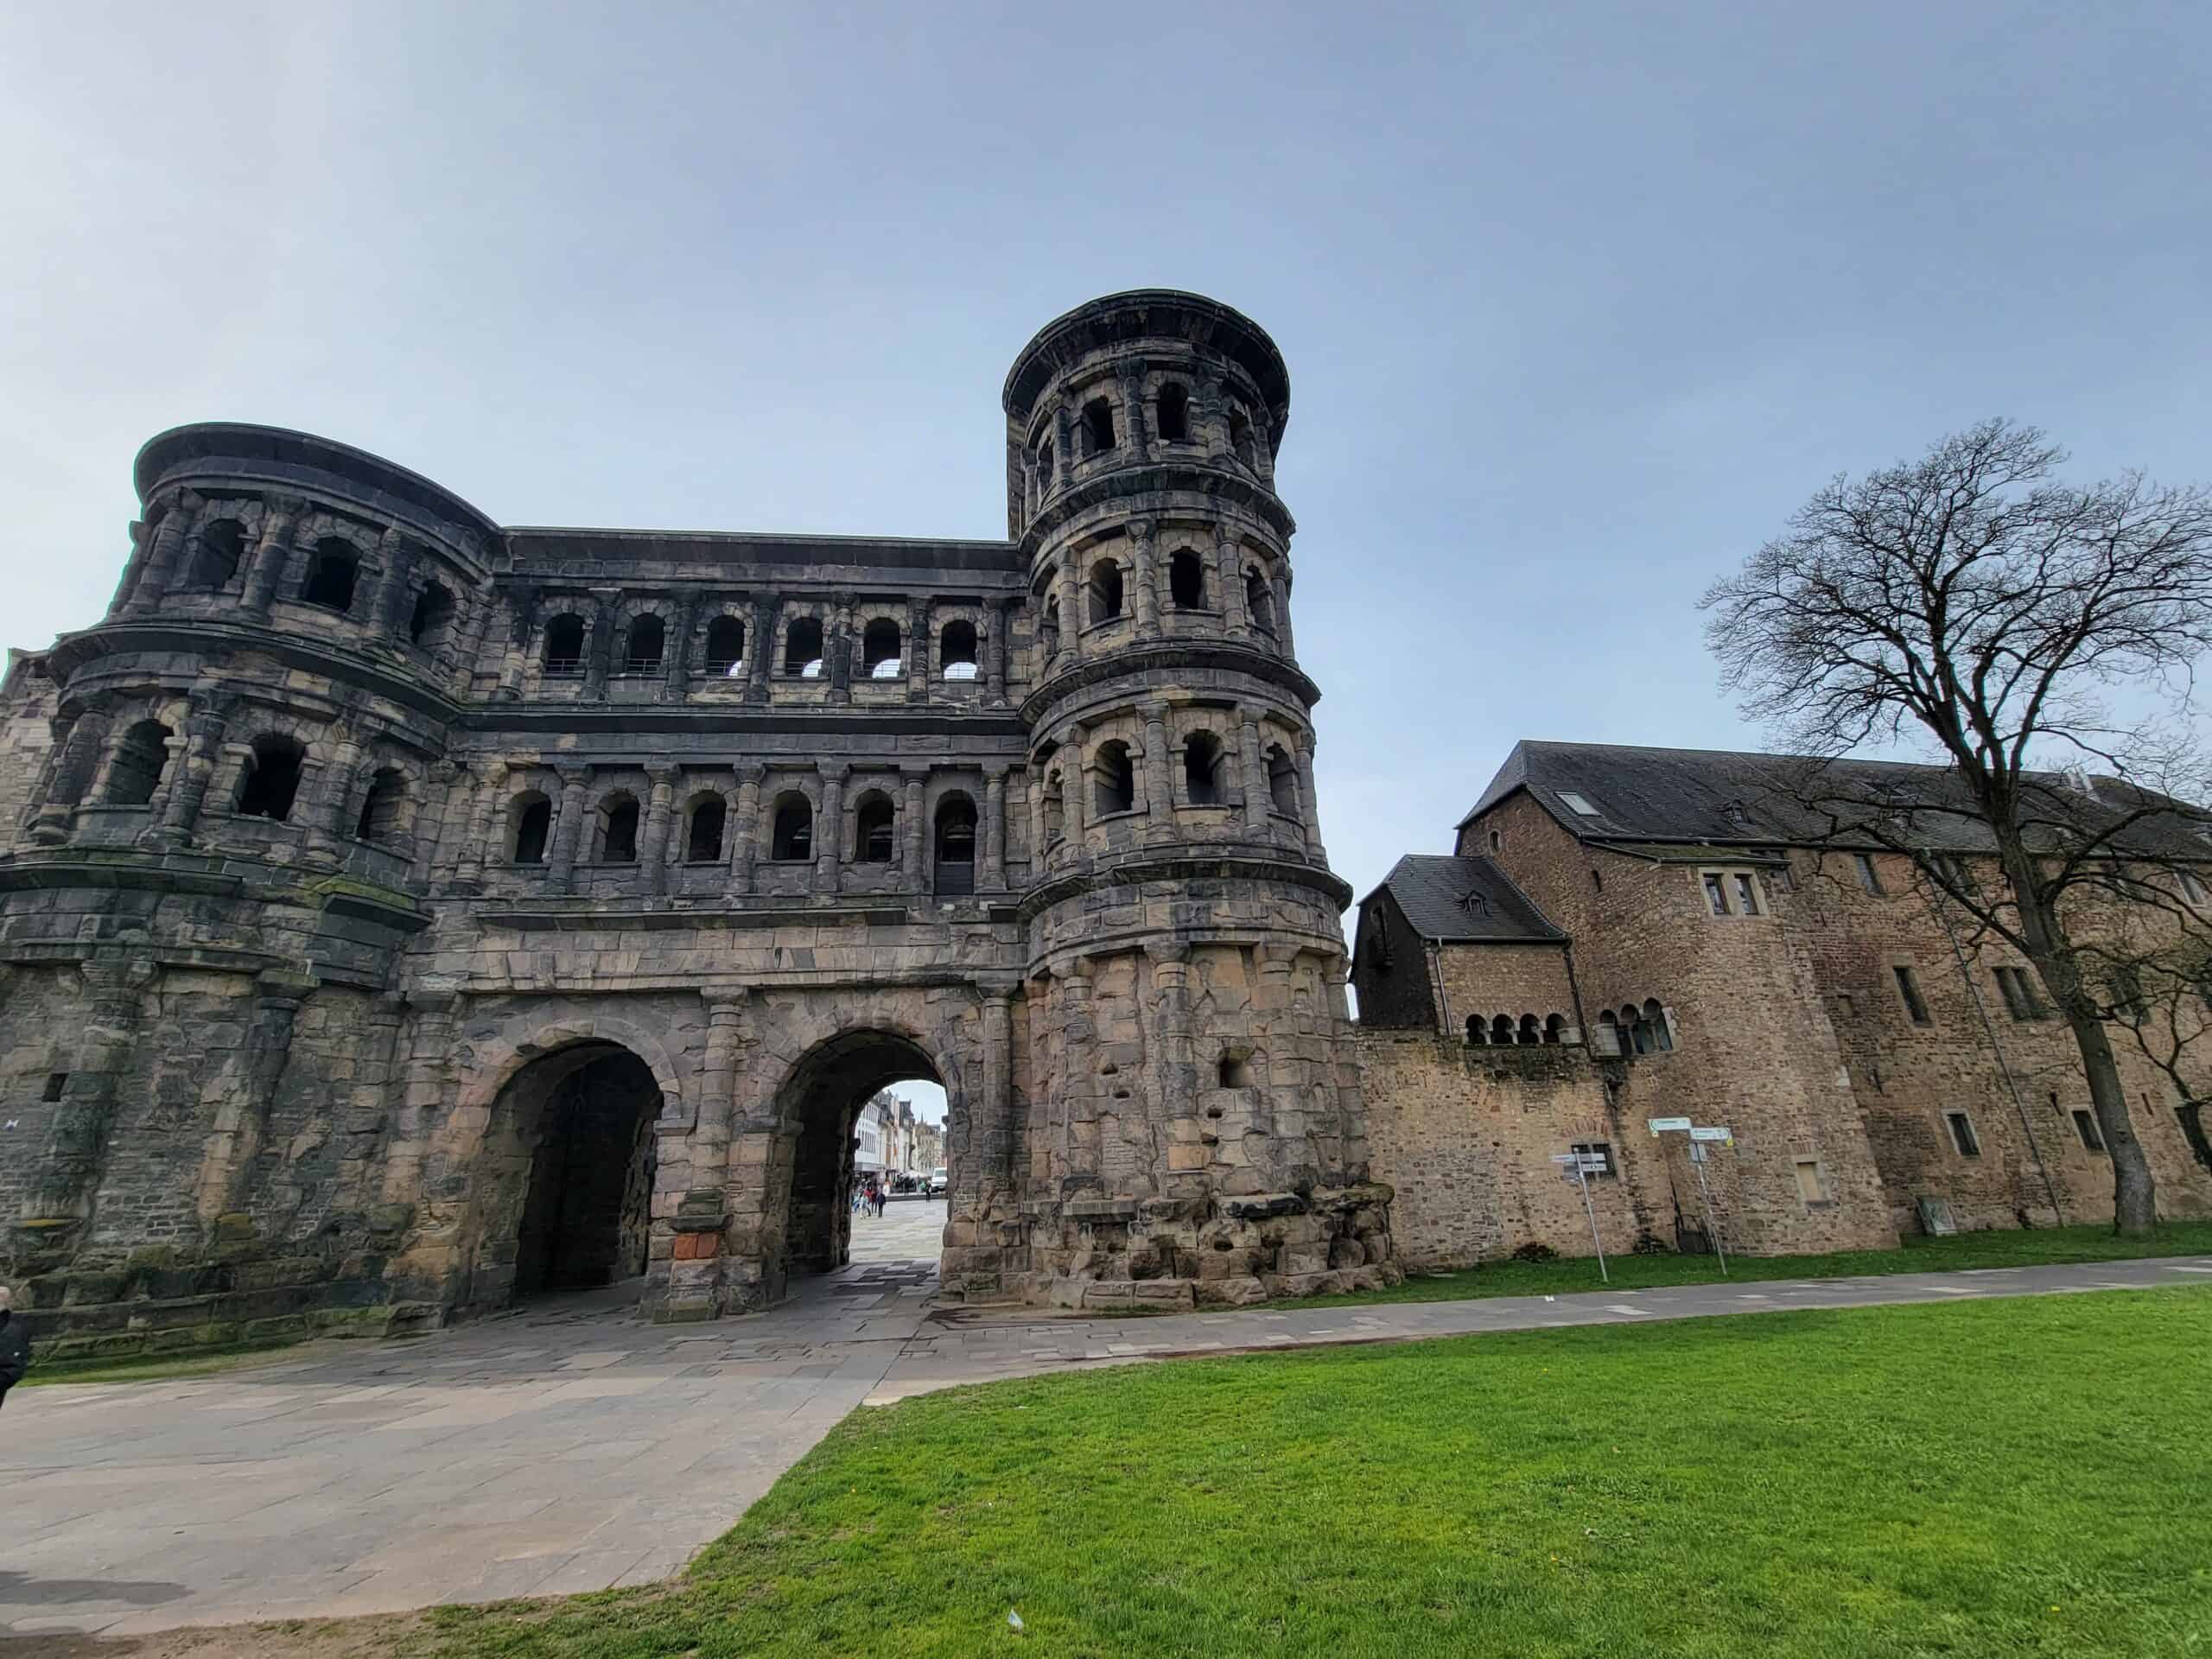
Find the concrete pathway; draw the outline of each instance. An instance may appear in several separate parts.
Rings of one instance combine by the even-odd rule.
[[[936,1306],[932,1260],[865,1261],[810,1283],[803,1297],[769,1313],[702,1326],[649,1326],[628,1313],[635,1286],[535,1304],[523,1313],[402,1344],[326,1344],[286,1362],[201,1379],[18,1389],[0,1422],[0,1637],[59,1631],[137,1632],[187,1624],[396,1611],[440,1602],[579,1592],[665,1577],[723,1529],[849,1409],[957,1384],[1069,1368],[1207,1353],[1766,1311],[2212,1283],[2212,1256],[2076,1266],[1433,1303],[1231,1312],[1109,1320]],[[918,1204],[867,1227],[931,1226]]]

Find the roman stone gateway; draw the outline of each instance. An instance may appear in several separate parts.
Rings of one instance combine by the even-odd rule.
[[[1370,1184],[1338,918],[1349,893],[1327,867],[1313,804],[1312,685],[1293,651],[1288,514],[1272,488],[1288,382],[1274,345],[1247,318],[1200,296],[1145,290],[1094,302],[1054,321],[1022,351],[1005,386],[1009,540],[993,542],[505,528],[429,480],[327,439],[238,424],[187,426],[153,439],[137,463],[144,517],[106,619],[10,663],[0,737],[0,1031],[8,1098],[0,1147],[6,1262],[48,1329],[83,1335],[261,1319],[444,1318],[538,1289],[644,1277],[657,1316],[690,1319],[763,1306],[847,1253],[855,1113],[884,1084],[933,1077],[950,1098],[946,1287],[1078,1304],[1224,1302],[1395,1278],[1384,1189]]]

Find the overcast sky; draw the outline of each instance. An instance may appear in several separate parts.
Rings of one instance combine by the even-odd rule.
[[[1320,808],[1332,861],[1363,893],[1402,850],[1448,850],[1452,828],[1518,736],[1726,747],[1754,742],[1716,692],[1693,602],[1833,473],[1885,463],[1992,413],[2048,427],[2091,474],[2135,463],[2173,482],[2207,475],[2209,7],[2194,5],[1510,6],[1052,6],[104,5],[75,2],[0,10],[0,451],[10,642],[31,646],[97,619],[126,555],[133,452],[165,426],[221,417],[309,429],[419,469],[507,523],[1002,537],[1002,376],[1038,326],[1088,297],[1140,284],[1197,289],[1249,313],[1281,345],[1294,388],[1278,486],[1294,514],[1297,645],[1319,684]]]

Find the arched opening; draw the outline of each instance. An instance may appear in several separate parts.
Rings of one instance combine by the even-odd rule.
[[[511,824],[509,850],[510,860],[517,864],[540,865],[544,862],[550,830],[551,809],[550,799],[541,792],[530,791],[516,797],[510,808]]]
[[[791,620],[787,630],[784,671],[786,675],[804,677],[818,677],[822,671],[823,632],[821,620],[812,617],[798,617]]]
[[[487,1153],[490,1166],[512,1172],[497,1187],[502,1211],[486,1230],[490,1238],[512,1240],[511,1298],[606,1285],[643,1274],[646,1268],[661,1090],[646,1063],[616,1044],[593,1041],[573,1045],[531,1062],[502,1090],[493,1117],[506,1131]]]
[[[344,613],[350,610],[354,598],[359,567],[358,556],[352,544],[338,538],[326,538],[316,544],[308,577],[300,595],[302,601]]]
[[[861,797],[855,808],[855,842],[857,863],[887,866],[894,861],[896,854],[896,816],[893,804],[887,793],[872,790]]]
[[[975,892],[976,806],[965,794],[948,794],[938,804],[935,817],[932,891],[940,897],[968,896]]]
[[[771,859],[777,861],[802,862],[812,860],[810,804],[804,795],[791,792],[780,796],[774,805],[771,841]]]
[[[235,810],[239,817],[262,817],[279,823],[288,818],[298,789],[305,751],[296,741],[281,734],[267,734],[253,741]]]
[[[1042,649],[1047,663],[1059,652],[1061,643],[1061,623],[1058,599],[1055,597],[1047,601],[1044,610],[1041,626]]]
[[[1237,458],[1247,468],[1256,469],[1256,452],[1253,427],[1249,418],[1241,409],[1232,410],[1230,418],[1230,435],[1231,448]]]
[[[1127,744],[1116,739],[1100,746],[1094,766],[1095,816],[1103,817],[1134,810],[1135,800],[1135,776],[1132,756]]]
[[[1643,1022],[1649,1031],[1653,1050],[1656,1052],[1671,1052],[1674,1046],[1669,1024],[1663,1006],[1656,999],[1649,999],[1642,1006]]]
[[[1300,816],[1298,780],[1295,764],[1280,744],[1268,747],[1266,756],[1271,798],[1274,812],[1294,818]]]
[[[1094,625],[1118,619],[1122,613],[1124,594],[1123,577],[1119,565],[1110,559],[1102,559],[1092,567],[1089,580],[1090,607],[1089,621]]]
[[[665,651],[665,625],[658,614],[646,613],[635,617],[630,624],[625,648],[625,670],[629,674],[651,675],[662,671]]]
[[[868,678],[893,679],[900,677],[903,669],[900,631],[896,622],[886,618],[876,618],[868,623],[863,633],[863,659]]]
[[[410,617],[409,630],[410,642],[419,648],[434,651],[444,645],[456,607],[453,594],[443,584],[434,581],[428,582],[417,596]]]
[[[1518,1041],[1522,1046],[1540,1046],[1541,1041],[1541,1027],[1537,1016],[1532,1014],[1524,1014],[1521,1018],[1518,1027]]]
[[[1627,1033],[1633,1052],[1639,1055],[1653,1052],[1656,1046],[1650,1024],[1634,1004],[1624,1006],[1620,1012],[1620,1025]]]
[[[1192,733],[1184,747],[1184,767],[1186,801],[1192,805],[1217,805],[1223,803],[1224,750],[1220,741],[1210,732]]]
[[[389,844],[400,833],[406,799],[406,779],[397,768],[387,766],[375,770],[354,828],[357,840],[375,844]]]
[[[1275,630],[1274,611],[1271,585],[1264,573],[1255,567],[1249,567],[1244,575],[1247,610],[1253,626],[1260,631],[1272,635]]]
[[[199,548],[185,586],[219,590],[236,577],[245,553],[244,528],[235,520],[222,518],[207,524],[199,533]]]
[[[1094,398],[1084,406],[1081,415],[1081,428],[1085,457],[1094,456],[1111,451],[1116,447],[1115,419],[1111,404],[1105,398]]]
[[[553,677],[570,677],[582,675],[586,630],[582,619],[573,613],[563,613],[550,620],[545,629],[543,664],[544,674]]]
[[[709,625],[706,639],[706,670],[710,674],[733,677],[741,672],[745,654],[745,630],[743,622],[738,617],[721,615],[715,618]]]
[[[1513,1045],[1515,1039],[1515,1025],[1511,1016],[1501,1014],[1494,1016],[1491,1025],[1491,1041],[1493,1046],[1505,1046]]]
[[[599,862],[607,863],[634,863],[637,860],[637,839],[639,818],[639,804],[633,795],[620,793],[613,796],[602,804]]]
[[[1195,552],[1185,550],[1174,552],[1170,560],[1170,599],[1172,607],[1178,609],[1205,609],[1205,563]]]
[[[1064,781],[1060,773],[1056,768],[1047,775],[1044,784],[1043,814],[1045,823],[1044,839],[1048,847],[1060,842],[1065,836]]]
[[[926,1185],[938,1169],[946,1170],[945,1184],[957,1192],[961,1175],[945,1150],[949,1123],[899,1145],[862,1122],[864,1114],[892,1086],[904,1082],[945,1085],[933,1058],[918,1042],[899,1032],[872,1028],[846,1032],[821,1044],[801,1059],[777,1096],[777,1117],[784,1133],[795,1138],[781,1267],[793,1273],[824,1273],[864,1259],[874,1272],[893,1257],[874,1245],[871,1234],[887,1226],[885,1218],[863,1217],[854,1201],[868,1176],[895,1187],[899,1175]],[[916,1220],[931,1220],[941,1230],[945,1210],[913,1211],[903,1204],[886,1215],[911,1237]],[[933,1277],[942,1236],[919,1245],[926,1255],[915,1259],[906,1246],[907,1264]],[[948,1090],[948,1109],[958,1109]]]
[[[1179,443],[1189,441],[1188,408],[1189,401],[1187,391],[1179,383],[1169,382],[1160,387],[1157,402],[1158,435],[1162,441]]]
[[[1488,1039],[1487,1027],[1482,1015],[1469,1015],[1465,1022],[1465,1041],[1470,1046],[1486,1046]]]
[[[974,624],[964,620],[956,620],[947,623],[941,632],[940,660],[942,677],[946,680],[973,680],[977,677],[978,658],[978,637]]]
[[[1048,437],[1039,443],[1034,453],[1034,469],[1039,496],[1052,487],[1054,480],[1055,449],[1052,440]]]
[[[707,794],[697,798],[690,808],[686,833],[686,861],[695,863],[718,863],[722,855],[727,812],[726,804],[719,794]]]
[[[1566,1023],[1562,1014],[1554,1013],[1548,1016],[1544,1027],[1542,1040],[1545,1046],[1558,1046],[1562,1043]]]
[[[150,803],[168,763],[170,728],[151,719],[137,721],[125,733],[116,751],[108,776],[105,798],[108,804],[141,807]]]

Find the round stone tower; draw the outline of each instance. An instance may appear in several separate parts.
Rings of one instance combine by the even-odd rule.
[[[1350,891],[1327,868],[1315,810],[1310,710],[1319,692],[1296,664],[1290,614],[1292,518],[1274,491],[1274,458],[1287,421],[1288,375],[1273,340],[1238,312],[1194,294],[1141,289],[1094,301],[1052,321],[1021,352],[1007,380],[1009,528],[1027,563],[1039,639],[1038,677],[1026,702],[1036,876],[1021,905],[1027,944],[1027,1145],[1011,1148],[1025,1194],[1033,1280],[1064,1300],[1232,1301],[1321,1287],[1327,1274],[1392,1276],[1383,1191],[1365,1185],[1366,1156],[1343,997],[1340,913]]]

